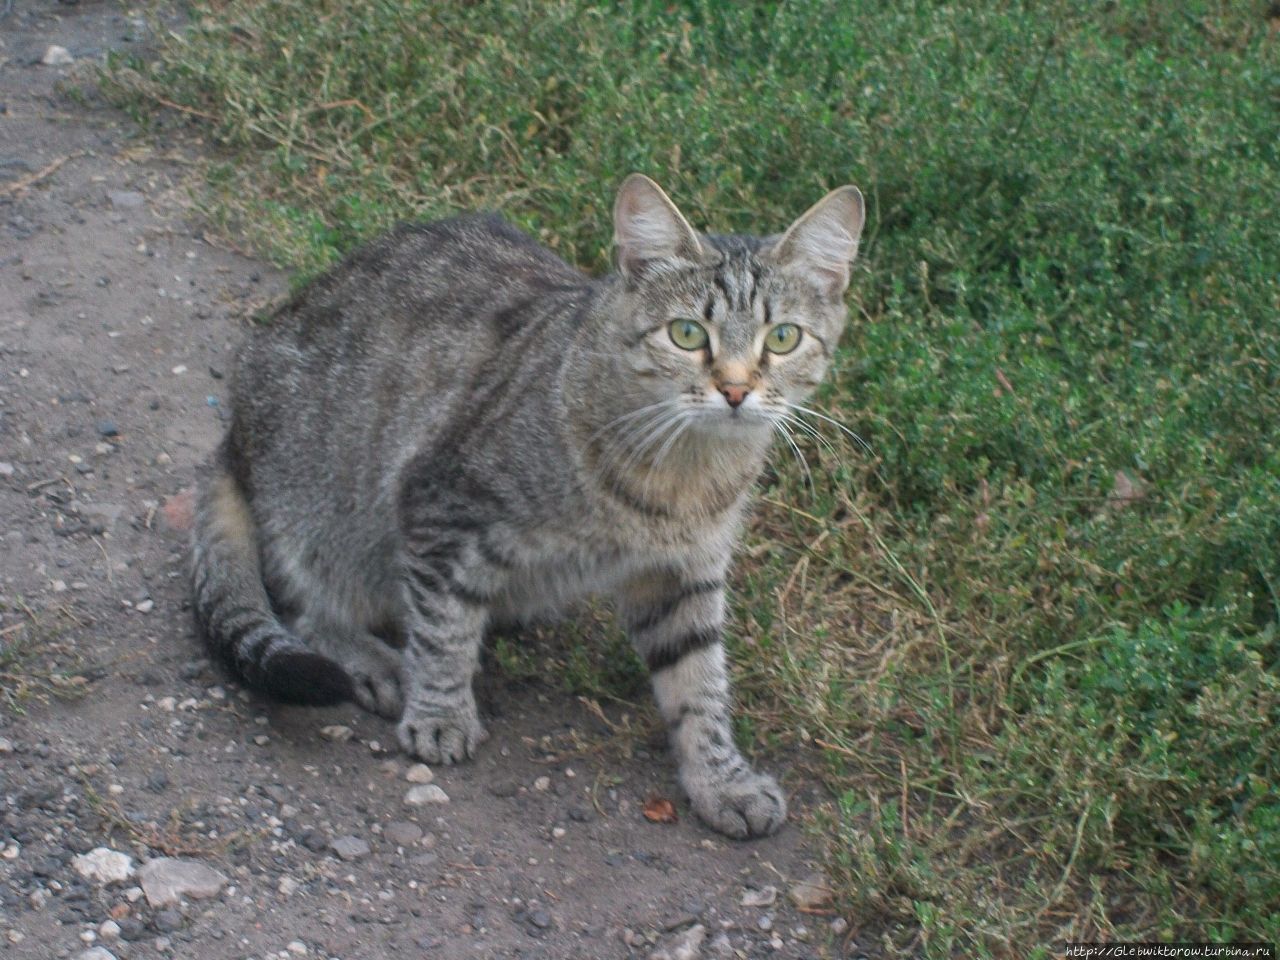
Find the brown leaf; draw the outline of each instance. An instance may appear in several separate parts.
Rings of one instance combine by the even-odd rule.
[[[675,823],[678,819],[677,813],[673,803],[669,799],[653,794],[643,805],[643,813],[646,819],[658,823]]]
[[[1113,487],[1109,500],[1113,507],[1120,508],[1130,505],[1142,499],[1146,492],[1142,481],[1133,479],[1124,470],[1119,470],[1114,474]]]

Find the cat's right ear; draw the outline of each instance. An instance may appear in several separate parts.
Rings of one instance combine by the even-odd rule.
[[[696,233],[662,189],[650,178],[637,173],[628,176],[619,189],[614,207],[614,242],[618,252],[619,269],[629,278],[639,277],[652,265],[663,262],[680,261],[696,264],[701,259],[702,249]]]

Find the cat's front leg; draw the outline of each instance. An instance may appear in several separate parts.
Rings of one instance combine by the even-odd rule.
[[[633,644],[649,668],[656,701],[669,729],[682,784],[700,818],[719,831],[739,839],[771,834],[786,820],[786,799],[774,778],[754,771],[733,743],[730,710],[730,691],[721,636],[725,609],[724,584],[721,571],[702,576],[687,573],[663,572],[632,579],[618,594],[619,609]]]
[[[397,731],[403,750],[429,763],[450,764],[471,758],[487,736],[479,718],[472,685],[488,615],[487,600],[475,583],[477,575],[460,564],[457,557],[443,553],[436,545],[409,549],[406,562],[404,584],[408,609],[406,646],[402,658],[404,707]]]

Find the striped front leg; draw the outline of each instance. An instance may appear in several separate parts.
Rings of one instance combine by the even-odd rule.
[[[473,756],[487,735],[480,721],[472,687],[489,612],[487,590],[493,579],[492,571],[482,562],[463,562],[472,552],[464,541],[438,540],[427,543],[411,543],[407,549],[404,580],[407,604],[407,643],[402,657],[404,708],[397,732],[403,749],[429,763],[455,763]]]
[[[621,616],[636,649],[649,667],[656,701],[669,730],[678,765],[679,779],[698,815],[716,830],[740,838],[770,834],[780,827],[786,816],[786,800],[773,777],[754,772],[733,743],[730,713],[730,691],[721,636],[725,609],[724,582],[719,572],[704,576],[663,571],[634,579],[624,585],[617,597]]]

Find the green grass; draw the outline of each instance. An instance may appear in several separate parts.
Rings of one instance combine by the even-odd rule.
[[[204,200],[210,217],[304,275],[400,218],[495,206],[579,264],[604,269],[612,189],[632,169],[653,174],[696,221],[725,229],[780,229],[831,186],[855,181],[869,197],[869,229],[850,299],[854,321],[817,404],[867,439],[870,454],[831,432],[832,447],[805,445],[816,483],[780,454],[738,568],[735,655],[751,735],[801,758],[831,791],[816,825],[863,952],[886,957],[1037,957],[1065,939],[1280,939],[1280,372],[1280,55],[1262,0],[1013,3],[657,2],[625,6],[525,0],[504,4],[232,0],[196,10],[190,31],[165,37],[157,64],[118,64],[109,80],[142,116],[193,125],[219,147]],[[599,684],[575,660],[575,687]]]

